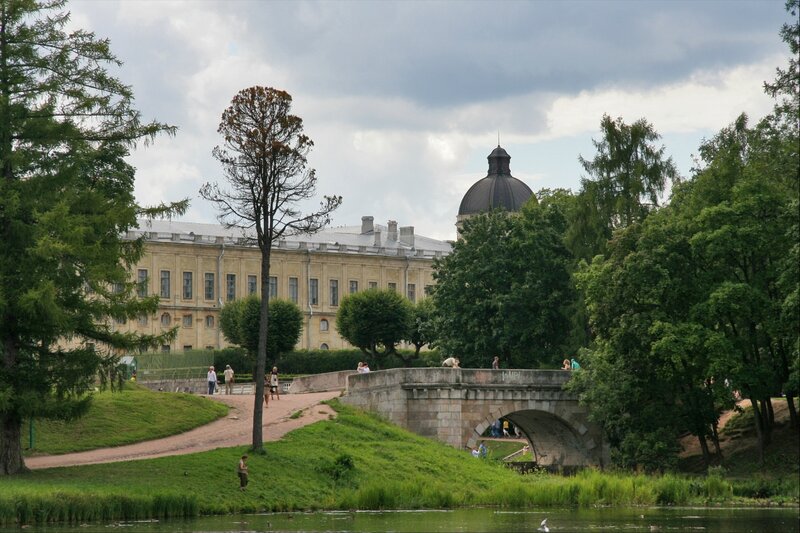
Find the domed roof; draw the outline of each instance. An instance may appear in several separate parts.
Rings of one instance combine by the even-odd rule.
[[[510,155],[498,145],[487,158],[489,163],[489,171],[487,176],[473,184],[463,198],[459,208],[458,215],[470,215],[488,211],[499,208],[509,211],[519,211],[524,203],[533,195],[532,191],[525,183],[510,174]]]

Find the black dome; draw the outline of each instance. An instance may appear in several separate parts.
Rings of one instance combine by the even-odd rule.
[[[506,151],[498,145],[487,158],[489,162],[489,171],[486,177],[473,184],[463,198],[459,208],[458,215],[470,215],[489,211],[496,208],[500,208],[509,211],[519,211],[524,203],[533,195],[532,190],[523,182],[510,174],[510,157]]]

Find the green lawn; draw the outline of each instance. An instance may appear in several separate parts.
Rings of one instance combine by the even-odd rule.
[[[265,444],[266,454],[250,456],[250,484],[246,492],[239,492],[236,468],[239,456],[248,450],[241,447],[148,460],[43,470],[6,478],[0,484],[0,525],[53,521],[83,522],[156,518],[278,510],[325,509],[438,508],[481,505],[515,507],[676,504],[680,505],[744,501],[728,480],[719,477],[649,476],[588,470],[571,477],[542,474],[522,476],[495,461],[472,458],[471,454],[413,434],[374,416],[334,402],[338,417],[295,430],[279,441]],[[769,497],[774,501],[798,501],[797,481]]]
[[[29,451],[29,428],[27,422],[23,428],[23,446],[26,455],[43,453],[50,454],[59,454],[121,445],[159,438],[183,432],[210,422],[227,415],[228,406],[200,396],[180,393],[155,393],[143,388],[129,386],[118,392],[95,392],[89,412],[79,420],[68,422],[44,420],[34,420],[34,449]]]

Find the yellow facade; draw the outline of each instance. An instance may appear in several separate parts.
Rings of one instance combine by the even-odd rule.
[[[424,297],[427,288],[433,284],[433,259],[449,252],[450,243],[413,236],[413,228],[402,228],[405,239],[401,240],[391,220],[384,236],[380,226],[372,227],[371,216],[361,226],[328,230],[318,235],[281,240],[272,250],[270,268],[270,296],[295,301],[304,313],[304,326],[297,349],[336,349],[350,347],[337,333],[335,322],[340,301],[349,293],[374,287],[396,289],[414,302]],[[226,302],[261,291],[259,250],[231,232],[214,225],[169,222],[163,221],[144,228],[146,242],[144,256],[133,269],[132,276],[135,282],[147,278],[146,293],[160,296],[159,311],[154,315],[114,326],[121,330],[155,334],[179,325],[177,338],[161,351],[172,351],[207,348],[217,349],[228,345],[219,328],[219,311]],[[142,232],[134,232],[129,237],[139,237]]]

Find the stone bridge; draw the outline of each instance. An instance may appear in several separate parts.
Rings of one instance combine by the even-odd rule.
[[[517,426],[531,444],[536,461],[541,465],[556,466],[608,465],[609,452],[598,426],[588,421],[586,408],[580,405],[574,395],[562,390],[572,373],[560,370],[512,370],[429,368],[403,368],[346,376],[347,388],[340,401],[380,414],[389,420],[418,434],[436,439],[458,448],[475,446],[483,433],[495,420],[504,417]]]

